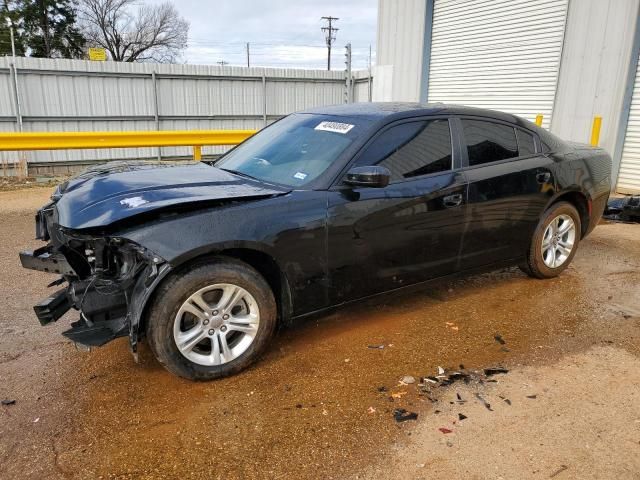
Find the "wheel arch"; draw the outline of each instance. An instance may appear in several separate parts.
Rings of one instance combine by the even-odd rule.
[[[581,239],[590,231],[591,211],[591,200],[582,192],[578,190],[570,190],[559,193],[551,200],[545,209],[546,211],[553,205],[563,201],[567,202],[574,206],[580,215],[581,227]]]
[[[265,280],[273,292],[277,308],[277,318],[278,324],[285,324],[291,319],[292,305],[292,298],[289,283],[284,272],[273,257],[269,254],[259,249],[247,247],[233,247],[229,248],[222,248],[190,257],[172,268],[168,275],[155,285],[153,291],[144,304],[140,317],[139,331],[145,332],[148,312],[161,285],[174,275],[178,275],[182,272],[199,264],[212,262],[227,259],[231,259],[245,263],[255,269]]]

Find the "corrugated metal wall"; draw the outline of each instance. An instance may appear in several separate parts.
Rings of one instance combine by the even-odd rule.
[[[640,60],[639,58],[636,74],[633,94],[626,131],[616,191],[623,193],[629,193],[636,194],[640,193]]]
[[[386,89],[377,91],[376,100],[391,98],[395,101],[419,101],[420,93],[422,75],[426,6],[427,0],[378,0],[378,22],[376,48],[376,66],[389,66],[391,80]]]
[[[258,129],[282,116],[295,111],[315,106],[343,103],[345,98],[345,73],[338,71],[253,68],[190,65],[141,64],[22,58],[17,58],[18,87],[24,131],[94,131],[149,130],[238,129]],[[110,150],[83,150],[27,152],[28,162],[57,162],[128,158],[151,158],[158,155],[157,149],[114,149]],[[16,112],[9,56],[0,59],[0,131],[16,131]],[[366,72],[354,72],[354,101],[368,101],[369,90]],[[162,156],[189,156],[190,148],[162,148]],[[16,162],[20,154],[14,152],[0,153],[0,159]],[[203,155],[223,152],[227,147],[204,147]]]
[[[435,0],[432,30],[428,90],[428,101],[461,104],[500,110],[519,115],[533,121],[538,113],[545,115],[544,126],[548,126],[551,118],[559,70],[568,0],[500,0],[479,2],[466,0]]]

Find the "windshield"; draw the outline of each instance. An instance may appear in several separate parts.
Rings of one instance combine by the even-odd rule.
[[[320,176],[354,140],[362,132],[363,124],[359,118],[357,124],[350,118],[309,114],[294,114],[286,117],[259,132],[221,158],[214,166],[225,170],[269,182],[295,187],[303,186]]]

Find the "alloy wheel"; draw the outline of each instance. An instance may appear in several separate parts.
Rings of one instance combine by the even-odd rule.
[[[543,235],[541,247],[543,260],[546,266],[550,268],[557,268],[566,262],[570,255],[573,249],[576,237],[576,228],[574,220],[568,215],[562,214],[553,218],[546,228]]]
[[[238,285],[223,283],[204,287],[189,296],[180,308],[174,320],[173,333],[175,344],[182,355],[196,364],[207,366],[217,366],[230,362],[244,353],[251,345],[258,331],[260,316],[257,302],[249,292]]]

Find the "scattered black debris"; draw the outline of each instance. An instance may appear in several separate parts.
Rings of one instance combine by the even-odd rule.
[[[366,348],[373,349],[380,349],[380,350],[385,348],[385,345],[383,344],[379,344],[381,345],[368,345],[368,347]]]
[[[436,377],[432,376],[423,377],[425,378],[423,379],[426,380],[432,383],[438,383],[439,381]]]
[[[493,367],[495,368],[490,368],[484,369],[484,374],[488,377],[498,374],[504,374],[508,373],[509,370],[505,368],[499,367]]]
[[[501,345],[505,345],[506,343],[506,342],[500,334],[496,334],[494,337],[495,340]]]
[[[438,414],[442,412],[439,410],[434,410],[434,414]]]
[[[300,404],[296,404],[296,408],[300,409],[303,408],[303,405],[299,403]]]
[[[607,207],[603,216],[605,218],[611,220],[627,222],[640,222],[640,195],[633,196],[628,196],[620,198],[614,198],[609,200]]]
[[[469,418],[465,415],[461,413],[458,414],[458,419],[461,421],[466,419]]]
[[[460,364],[459,367],[460,370],[465,370],[465,368],[463,364]]]
[[[437,429],[442,433],[445,434],[453,433],[451,432],[453,431],[445,427],[441,427]]]
[[[410,420],[416,420],[418,416],[418,414],[414,412],[409,412],[405,409],[400,408],[393,411],[393,415],[395,419],[398,423]]]
[[[387,387],[383,386],[381,386],[377,388],[377,391],[383,393],[383,392],[387,392],[388,391]]]
[[[456,395],[458,403],[464,403],[467,401],[463,399],[459,393],[456,393]]]
[[[569,468],[568,467],[567,465],[561,465],[560,468],[559,468],[551,474],[549,478],[553,478],[558,475]]]
[[[476,398],[490,411],[493,411],[489,402],[486,401],[479,393],[475,393]]]
[[[538,396],[534,394],[532,395],[527,395],[526,398],[532,399],[536,399],[537,397]]]
[[[511,401],[503,396],[500,395],[499,398],[503,400],[503,401],[509,405],[511,405]]]
[[[6,406],[13,405],[16,403],[16,400],[12,399],[3,399],[1,402],[1,404]]]

